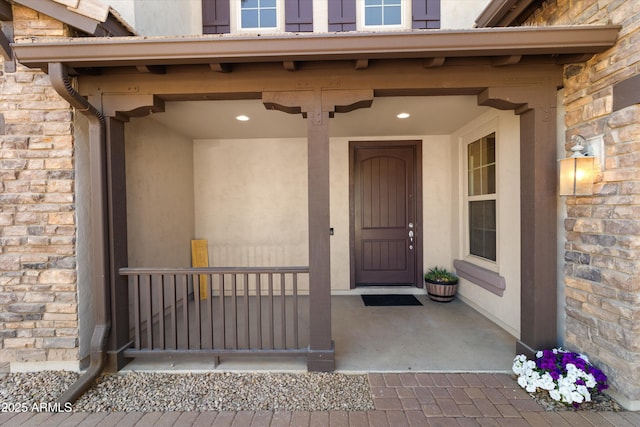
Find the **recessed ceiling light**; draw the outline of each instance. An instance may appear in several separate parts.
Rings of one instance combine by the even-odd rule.
[[[397,118],[401,119],[405,119],[410,117],[410,114],[408,113],[403,112],[398,114],[397,113]]]
[[[248,116],[244,115],[238,115],[237,117],[236,115],[236,120],[241,121],[248,121],[251,119]]]

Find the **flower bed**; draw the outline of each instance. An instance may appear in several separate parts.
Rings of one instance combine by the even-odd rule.
[[[532,393],[546,391],[553,400],[577,408],[582,402],[590,402],[593,396],[608,388],[606,375],[600,370],[593,366],[585,355],[571,352],[558,348],[550,350],[539,351],[536,355],[536,361],[528,360],[525,355],[519,355],[515,357],[512,369],[517,376],[518,384],[528,392]]]

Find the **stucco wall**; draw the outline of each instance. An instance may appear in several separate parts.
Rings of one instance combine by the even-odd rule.
[[[133,119],[125,126],[127,197],[129,267],[189,267],[191,263],[190,241],[195,236],[194,215],[193,150],[192,141],[170,130],[153,120],[147,119]]]
[[[604,140],[604,154],[592,197],[565,197],[567,212],[563,235],[564,249],[565,313],[566,319],[565,342],[567,347],[584,353],[604,370],[626,407],[640,410],[640,169],[638,161],[640,157],[640,108],[638,104],[614,111],[613,85],[640,73],[640,49],[637,41],[640,36],[640,4],[636,1],[621,1],[607,0],[583,2],[571,2],[550,0],[531,18],[528,24],[540,25],[591,24],[616,24],[622,26],[617,45],[584,63],[565,65],[564,98],[566,134],[565,149],[569,150],[571,136],[580,134],[587,138],[602,136]]]
[[[146,36],[175,35],[193,35],[202,34],[202,25],[201,14],[202,0],[102,0],[113,8],[134,28],[139,35]]]
[[[253,139],[249,140],[198,140],[194,142],[195,222],[196,238],[208,239],[210,266],[308,266],[308,228],[306,139]]]
[[[519,118],[511,111],[491,110],[452,134],[452,140],[454,148],[451,162],[453,173],[452,193],[458,195],[453,200],[452,216],[454,217],[453,246],[454,258],[466,260],[478,263],[467,255],[465,228],[467,219],[463,214],[465,209],[464,200],[464,192],[466,144],[483,137],[492,132],[496,131],[497,231],[497,259],[495,264],[491,263],[482,266],[496,272],[506,280],[506,289],[501,297],[465,279],[460,280],[459,297],[516,337],[520,337],[520,164],[520,143]]]
[[[103,0],[120,13],[127,22],[134,27],[139,34],[144,36],[167,35],[193,35],[202,34],[202,0]],[[476,18],[491,0],[441,0],[441,29],[458,29],[473,28]],[[313,1],[314,27],[314,32],[328,32],[328,17],[327,0],[304,0]],[[403,0],[406,13],[407,21],[410,20],[410,10],[411,0]]]

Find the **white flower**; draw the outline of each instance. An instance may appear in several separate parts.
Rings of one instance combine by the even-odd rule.
[[[538,351],[536,354],[536,358],[540,358],[542,357],[544,353],[542,351]]]
[[[553,390],[549,390],[549,396],[556,401],[560,401],[561,397],[561,396],[558,390],[554,389]]]
[[[517,381],[519,385],[523,388],[527,387],[528,383],[526,378],[523,376],[519,376]]]

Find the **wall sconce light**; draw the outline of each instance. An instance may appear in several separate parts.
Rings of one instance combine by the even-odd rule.
[[[574,152],[571,156],[565,159],[560,159],[560,184],[559,195],[564,196],[593,195],[594,168],[595,154],[592,146],[582,135],[575,135],[571,138],[575,145],[570,149]]]

